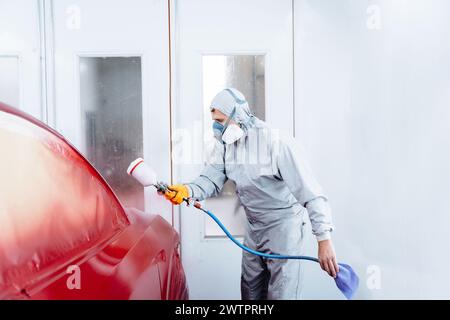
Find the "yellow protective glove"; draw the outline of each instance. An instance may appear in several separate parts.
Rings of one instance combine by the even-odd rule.
[[[172,185],[168,187],[169,190],[165,192],[164,196],[166,196],[164,197],[173,203],[171,204],[178,205],[182,203],[184,198],[189,198],[189,191],[186,185],[179,184],[177,185]]]

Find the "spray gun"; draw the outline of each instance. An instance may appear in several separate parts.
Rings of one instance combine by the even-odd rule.
[[[159,181],[155,172],[149,166],[145,164],[144,159],[138,158],[132,162],[129,166],[127,170],[128,175],[133,177],[145,187],[152,186],[156,188],[157,192],[163,194],[170,193],[175,191],[170,190],[169,185],[166,183]],[[201,206],[199,202],[192,199],[184,198],[183,200],[188,206],[192,205],[196,208],[206,212]]]

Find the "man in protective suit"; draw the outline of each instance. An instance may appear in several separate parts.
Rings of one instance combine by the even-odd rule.
[[[173,192],[166,193],[166,197],[174,204],[181,204],[184,198],[193,198],[199,200],[218,195],[228,178],[236,183],[236,192],[245,210],[247,217],[247,231],[244,243],[248,247],[261,252],[288,255],[301,255],[305,215],[308,214],[312,226],[312,230],[318,241],[318,256],[321,268],[334,278],[339,270],[334,249],[331,240],[332,223],[330,209],[326,198],[307,165],[302,152],[293,137],[285,137],[270,129],[264,122],[253,115],[243,94],[234,88],[227,88],[218,93],[212,101],[210,109],[213,120],[213,129],[217,141],[211,157],[199,176],[190,183],[175,185],[169,187]],[[296,260],[268,260],[244,251],[242,260],[241,291],[242,299],[299,299],[301,290],[300,281],[300,262]]]

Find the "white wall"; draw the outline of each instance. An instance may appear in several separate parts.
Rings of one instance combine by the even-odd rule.
[[[16,56],[8,56],[0,56],[0,101],[9,105],[18,107],[20,103],[20,96],[19,73],[19,58]]]
[[[312,166],[330,198],[336,229],[334,235],[338,258],[353,265],[361,276],[361,288],[357,298],[450,298],[448,267],[450,263],[447,230],[450,220],[450,40],[450,2],[443,0],[407,0],[363,1],[295,0],[295,70],[296,138],[305,145]],[[339,294],[319,271],[308,264],[304,298],[339,298]],[[309,251],[315,253],[314,244],[310,238]],[[376,269],[380,271],[380,283],[376,281]]]
[[[45,119],[45,111],[41,105],[41,63],[40,56],[41,52],[39,26],[39,1],[20,0],[14,1],[0,0],[0,100],[24,111],[39,119]]]

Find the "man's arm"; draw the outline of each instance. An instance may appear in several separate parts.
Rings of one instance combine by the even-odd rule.
[[[323,193],[322,189],[316,180],[306,160],[304,152],[293,138],[288,139],[278,140],[274,145],[274,152],[277,158],[277,167],[282,178],[286,183],[288,187],[297,200],[301,204],[307,209],[312,228],[313,233],[319,243],[319,250],[318,257],[322,269],[335,278],[338,271],[338,267],[334,250],[331,240],[331,233],[334,227],[333,226],[330,207],[326,197]]]
[[[279,173],[298,202],[306,208],[312,225],[312,230],[318,241],[326,240],[331,238],[331,232],[333,229],[330,207],[326,197],[322,191],[322,189],[315,178],[306,160],[304,152],[293,138],[285,138],[282,140],[278,140],[274,147],[274,153],[277,158],[277,165]]]

